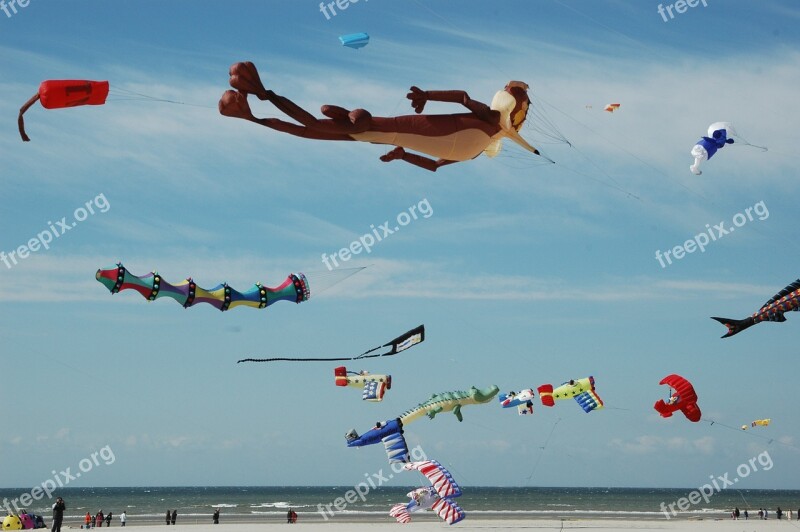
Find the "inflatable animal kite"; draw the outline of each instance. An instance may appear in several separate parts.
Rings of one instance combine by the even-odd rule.
[[[445,392],[434,394],[428,400],[401,414],[399,418],[404,425],[421,417],[424,415],[433,420],[438,413],[452,411],[460,423],[463,419],[461,412],[461,407],[465,405],[486,403],[494,397],[499,392],[499,388],[495,384],[487,388],[479,389],[475,387],[471,387],[470,391],[460,391]]]
[[[800,279],[789,285],[764,304],[759,310],[750,317],[740,320],[716,317],[711,318],[723,324],[728,328],[728,332],[720,338],[726,338],[734,335],[758,323],[765,321],[782,322],[786,321],[784,313],[790,311],[796,311],[800,310]]]
[[[446,522],[451,525],[464,519],[466,513],[451,499],[461,495],[462,491],[446,468],[434,460],[419,462],[410,462],[403,467],[409,470],[416,469],[426,476],[430,481],[432,485],[428,487],[418,488],[406,494],[411,500],[406,504],[397,504],[390,510],[389,515],[396,518],[398,522],[404,524],[411,521],[411,513],[431,508],[440,517]]]
[[[674,391],[667,402],[660,398],[654,405],[655,410],[664,418],[671,417],[675,411],[680,411],[684,414],[686,418],[693,422],[698,422],[701,418],[701,411],[697,403],[697,396],[691,383],[681,376],[676,374],[671,374],[664,378],[658,383],[661,385],[668,384]]]
[[[109,81],[73,80],[48,80],[41,83],[38,92],[21,107],[18,117],[18,127],[21,138],[26,142],[31,141],[25,131],[23,115],[38,100],[45,109],[54,109],[90,105],[105,105],[109,90]]]
[[[517,406],[519,415],[533,414],[533,403],[532,401],[535,395],[532,389],[525,389],[518,392],[510,392],[507,394],[500,394],[498,398],[502,407],[507,408]]]
[[[620,105],[619,103],[612,103],[605,106],[604,111],[613,113],[615,110],[619,109]]]
[[[391,375],[383,375],[371,374],[366,371],[355,372],[347,371],[345,366],[341,366],[334,369],[336,386],[347,386],[363,388],[362,400],[377,402],[382,401],[384,395],[386,390],[391,389]]]
[[[442,166],[473,159],[484,153],[493,158],[500,151],[502,138],[508,138],[534,154],[542,155],[519,135],[519,131],[525,121],[530,103],[527,92],[529,85],[518,81],[510,81],[504,89],[496,94],[490,106],[470,98],[464,90],[424,91],[412,86],[407,96],[417,114],[394,117],[374,117],[364,109],[349,110],[333,105],[323,105],[321,111],[328,119],[318,119],[290,100],[264,87],[255,66],[250,62],[239,62],[230,67],[230,85],[237,91],[227,90],[219,101],[219,112],[225,116],[245,119],[278,131],[305,138],[323,140],[358,141],[397,147],[382,157],[382,161],[402,160],[428,170],[435,171]],[[273,118],[256,118],[252,113],[247,100],[249,94],[269,102],[300,125]],[[428,101],[459,103],[468,109],[467,113],[443,115],[420,115]],[[436,159],[409,152],[405,149],[425,154]]]
[[[755,420],[750,424],[751,427],[764,426],[764,427],[769,426],[771,420],[772,419],[768,418],[767,419],[763,419]],[[742,430],[747,430],[748,426],[746,425],[742,425]]]
[[[299,304],[310,298],[310,289],[308,281],[302,273],[289,275],[279,287],[271,288],[257,283],[249,290],[243,293],[236,291],[225,282],[209,290],[200,287],[190,278],[176,285],[172,285],[164,280],[155,272],[139,277],[133,275],[119,262],[116,267],[97,270],[96,279],[114,294],[123,290],[130,289],[135,290],[151,302],[160,297],[168,297],[174,299],[186,309],[198,303],[207,303],[223,311],[239,306],[245,306],[262,309],[278,301],[291,301]]]
[[[701,138],[692,149],[690,153],[695,159],[694,164],[689,167],[692,173],[701,176],[702,172],[699,168],[700,163],[713,157],[717,150],[722,148],[727,144],[734,144],[734,139],[730,138],[734,133],[731,125],[727,122],[717,122],[709,126],[708,131],[708,136]]]
[[[361,436],[353,429],[345,435],[348,447],[359,447],[373,444],[380,441],[384,443],[390,463],[399,462],[408,462],[409,452],[403,434],[403,426],[425,415],[432,420],[438,413],[452,411],[460,423],[463,419],[460,408],[465,405],[486,403],[492,399],[500,390],[495,384],[487,388],[483,389],[471,387],[470,391],[461,391],[445,392],[432,395],[430,399],[403,413],[398,418],[379,423]]]
[[[604,404],[595,391],[595,381],[592,375],[590,377],[574,380],[570,380],[554,390],[552,384],[546,384],[538,387],[538,390],[542,404],[546,406],[554,406],[556,400],[574,398],[584,411],[588,413],[596,409],[602,409]]]

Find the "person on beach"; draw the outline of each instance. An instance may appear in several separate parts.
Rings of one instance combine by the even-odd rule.
[[[745,509],[744,512],[744,516],[745,520],[748,520],[749,516],[747,509]]]
[[[764,514],[763,519],[766,520],[768,519],[768,509],[764,508]]]
[[[176,509],[172,511],[171,518],[171,524],[174,525],[176,524],[177,515],[177,511]]]
[[[213,516],[213,524],[219,524],[219,520],[220,512],[219,508],[216,508],[214,513]]]
[[[92,519],[92,518],[89,512],[87,512],[85,516],[84,523],[84,528],[86,529],[90,528],[91,523],[93,522]]]
[[[734,520],[738,520],[738,519],[740,515],[740,511],[737,506],[734,510],[732,515]]]
[[[121,515],[120,514],[121,527],[125,527],[126,525],[127,516],[126,515],[126,511],[123,511]]]
[[[112,518],[113,512],[109,512],[107,516],[105,518],[107,528],[108,527],[110,527],[110,525]]]
[[[63,519],[63,514],[66,507],[64,500],[60,497],[58,497],[52,508],[53,510],[53,522],[51,532],[60,532]]]
[[[782,518],[783,513],[780,507],[777,507],[776,514],[778,520],[781,520]]]
[[[166,525],[169,525],[170,523],[171,518],[171,514],[170,510],[167,510],[166,515]]]
[[[95,525],[97,528],[101,528],[104,520],[104,516],[102,510],[101,510],[96,514],[95,519]]]
[[[291,523],[293,524],[297,522],[298,515],[297,514],[294,510],[291,510]]]
[[[292,514],[293,512],[291,508],[287,511],[287,523],[291,524],[292,522]]]

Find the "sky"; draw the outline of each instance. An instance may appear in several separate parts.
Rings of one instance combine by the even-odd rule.
[[[69,486],[352,485],[388,464],[381,446],[347,448],[343,434],[393,418],[437,392],[495,385],[505,392],[592,375],[606,408],[587,414],[570,400],[523,417],[492,403],[464,408],[461,424],[450,413],[407,425],[407,443],[446,465],[462,485],[697,487],[767,451],[776,466],[742,478],[739,487],[797,489],[800,445],[794,394],[800,316],[758,325],[729,339],[711,316],[743,319],[797,278],[796,135],[800,57],[797,3],[709,0],[662,17],[655,1],[358,1],[326,17],[316,1],[126,2],[33,0],[0,18],[0,249],[7,255],[51,227],[60,232],[49,245],[0,268],[0,390],[6,422],[0,433],[0,487],[31,488],[100,450],[115,457],[72,481]],[[532,108],[521,134],[556,164],[505,143],[502,154],[447,166],[433,173],[400,161],[380,162],[387,146],[305,140],[218,114],[217,101],[228,87],[228,68],[237,61],[253,61],[265,85],[316,115],[323,104],[366,109],[376,116],[410,115],[409,88],[462,90],[486,104],[510,79],[528,82]],[[312,299],[300,305],[280,302],[264,310],[237,308],[223,314],[206,304],[183,310],[171,300],[148,302],[133,291],[111,295],[93,276],[120,261],[136,276],[155,270],[173,284],[191,276],[203,288],[225,282],[242,291],[258,282],[275,287],[291,272],[304,272],[310,279]],[[334,387],[333,363],[236,363],[246,357],[357,355],[423,323],[426,342],[396,356],[348,364],[348,369],[393,375],[393,386],[381,403],[361,402],[359,390]],[[105,106],[45,111],[38,103],[25,114],[30,143],[22,143],[14,124],[20,107],[45,79],[109,80],[112,92]],[[659,417],[652,404],[669,393],[658,381],[673,372],[685,376],[697,390],[703,421]],[[741,137],[702,165],[702,176],[690,174],[691,148],[717,120],[731,122]],[[322,260],[400,215],[407,224],[329,272]],[[342,47],[337,36],[366,30],[372,39],[360,51]],[[704,234],[716,238],[678,259],[673,249]],[[256,117],[282,117],[276,107],[250,98]],[[426,113],[463,112],[457,104],[429,103]],[[743,431],[740,425],[771,417],[772,425]],[[611,102],[622,104],[614,114],[602,111]],[[672,262],[658,260],[669,249]]]

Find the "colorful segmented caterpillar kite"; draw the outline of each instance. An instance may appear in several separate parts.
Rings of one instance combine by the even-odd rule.
[[[250,290],[243,293],[232,288],[225,282],[209,290],[200,287],[190,278],[176,285],[169,284],[156,272],[139,277],[132,274],[119,262],[115,268],[98,269],[95,278],[113,293],[128,289],[134,290],[150,301],[163,297],[170,297],[186,308],[190,307],[198,303],[207,303],[223,311],[239,306],[246,306],[262,309],[278,301],[292,301],[299,304],[311,298],[308,280],[302,273],[289,275],[281,285],[272,289],[257,282]]]

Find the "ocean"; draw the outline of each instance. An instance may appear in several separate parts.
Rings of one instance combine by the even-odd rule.
[[[126,510],[129,524],[162,524],[167,510],[177,510],[177,524],[210,523],[214,508],[221,508],[221,522],[270,522],[284,520],[289,507],[298,512],[300,521],[357,520],[394,521],[387,513],[394,504],[408,502],[406,494],[412,488],[380,487],[365,492],[363,501],[354,493],[354,486],[334,487],[147,487],[61,488],[53,495],[63,497],[67,505],[64,524],[78,527],[88,511],[93,516],[99,511],[114,513],[112,526],[119,526],[119,514]],[[604,488],[486,487],[463,486],[463,495],[456,500],[467,514],[495,519],[512,518],[516,519],[607,518],[666,519],[661,503],[668,510],[670,503],[677,512],[676,501],[686,497],[690,507],[671,518],[728,518],[733,508],[746,509],[756,518],[760,507],[768,508],[773,517],[777,507],[795,512],[800,508],[800,490],[744,490],[724,489],[693,505],[688,500],[693,489]],[[50,509],[54,499],[43,498],[27,508],[29,513],[43,515],[49,526],[52,513]],[[30,489],[0,489],[0,499],[11,500],[31,491]],[[337,498],[342,498],[339,503],[342,512],[334,508]],[[327,505],[333,515],[324,510]]]

